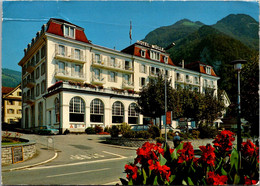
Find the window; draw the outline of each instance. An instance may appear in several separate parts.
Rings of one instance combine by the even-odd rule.
[[[112,82],[116,82],[116,73],[111,71],[110,73],[109,71],[109,81]]]
[[[41,83],[41,93],[43,94],[45,91],[45,81],[44,79]]]
[[[131,81],[130,77],[131,78],[132,77],[128,74],[125,74],[124,77],[124,82],[126,83],[130,83]]]
[[[38,105],[38,125],[41,126],[43,125],[43,104],[41,101]]]
[[[199,84],[198,79],[198,77],[195,77],[195,83],[198,84]]]
[[[80,59],[80,50],[79,49],[75,49],[75,59]]]
[[[58,72],[64,74],[65,74],[65,63],[63,62],[59,62],[58,65]]]
[[[74,74],[72,74],[78,77],[81,77],[82,76],[82,72],[83,68],[82,65],[75,65],[74,68]]]
[[[100,54],[95,54],[95,62],[101,63]]]
[[[100,69],[94,69],[94,79],[99,80],[101,80],[101,73]]]
[[[7,110],[8,114],[14,114],[14,109],[9,109]]]
[[[20,108],[18,111],[17,109],[17,114],[22,114],[22,110]]]
[[[119,101],[116,101],[112,106],[112,123],[123,123],[124,119],[124,108],[123,104]]]
[[[95,99],[93,100],[92,101],[90,107],[90,121],[92,122],[96,122],[103,123],[104,119],[104,106],[103,102],[99,99]]]
[[[20,100],[18,103],[19,106],[22,106],[22,102]]]
[[[113,57],[111,57],[110,64],[112,67],[116,67],[115,58]]]
[[[25,123],[25,128],[28,128],[29,122],[29,108],[26,108],[25,111],[25,121],[24,119]]]
[[[169,75],[169,74],[168,70],[164,71],[167,73],[165,74],[167,78]]]
[[[39,77],[39,73],[40,69],[39,68],[41,67],[37,67],[36,72],[36,79],[40,78]]]
[[[71,99],[69,109],[70,107],[70,113],[69,118],[70,122],[84,122],[85,110],[85,103],[83,99],[79,97],[75,97]]]
[[[144,77],[141,77],[140,84],[141,86],[145,86],[145,81],[146,81]]]
[[[60,103],[58,98],[55,98],[54,102],[55,106],[55,123],[59,123],[60,121]]]
[[[41,74],[42,76],[45,72],[45,63],[46,62],[42,63],[41,68]]]
[[[160,73],[160,69],[158,68],[156,68],[156,75],[159,75]]]
[[[211,68],[210,67],[206,67],[206,72],[207,74],[211,74]]]
[[[137,106],[137,105],[136,103],[132,103],[129,105],[128,112],[128,123],[131,124],[137,124],[138,122],[138,117],[139,115],[136,110]]]
[[[164,62],[167,63],[168,63],[168,56],[164,56]]]
[[[36,86],[36,96],[39,96],[40,92],[40,85],[38,83]]]
[[[141,57],[145,57],[145,50],[141,50],[140,49]]]
[[[45,57],[46,51],[46,46],[44,45],[41,49],[41,59]]]
[[[125,70],[131,70],[130,63],[130,61],[125,61]]]
[[[156,60],[160,60],[160,54],[159,53],[154,51],[150,51],[150,58]]]
[[[154,76],[155,72],[155,67],[151,67],[151,74],[153,74]]]
[[[48,120],[48,125],[51,125],[52,123],[52,112],[53,111],[49,110],[48,115],[49,115]]]
[[[59,45],[59,55],[65,56],[65,46],[61,45]]]
[[[36,65],[40,60],[40,52],[39,50],[36,54]]]
[[[141,64],[140,67],[140,72],[142,73],[146,73],[146,66],[143,64]]]
[[[186,75],[186,82],[189,83],[190,82],[189,77],[189,75]]]
[[[74,38],[75,36],[74,28],[70,26],[66,25],[64,25],[64,36]]]
[[[209,86],[207,84],[207,80],[205,78],[204,83],[204,87],[205,87]]]

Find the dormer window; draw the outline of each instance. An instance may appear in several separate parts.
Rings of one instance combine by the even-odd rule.
[[[74,32],[75,28],[67,25],[64,25],[64,36],[66,37],[75,38],[75,30]]]
[[[158,60],[159,62],[160,58],[160,53],[154,51],[150,51],[150,58],[154,60]]]
[[[141,53],[141,57],[145,57],[145,50],[141,50],[140,53]]]
[[[164,62],[167,63],[168,63],[168,56],[164,56]]]
[[[211,68],[207,66],[206,68],[206,72],[207,74],[211,74]]]

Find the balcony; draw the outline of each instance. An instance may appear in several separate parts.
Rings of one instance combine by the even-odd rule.
[[[30,105],[33,105],[35,102],[35,96],[27,96],[24,98],[24,102]]]
[[[53,58],[60,60],[67,61],[71,62],[78,63],[82,64],[86,62],[85,57],[82,55],[77,56],[74,54],[63,54],[56,51],[55,53],[55,57]]]
[[[183,78],[181,77],[177,77],[174,79],[178,82],[183,82]]]
[[[122,86],[123,89],[134,89],[134,83],[129,81],[123,81]]]
[[[92,79],[92,83],[97,85],[101,85],[105,84],[105,79],[103,77],[97,76],[93,76]]]
[[[125,67],[121,64],[111,64],[110,62],[98,60],[98,61],[96,60],[92,60],[92,67],[96,67],[105,69],[110,70],[126,73],[133,73],[133,68],[129,66],[125,66]]]
[[[56,79],[65,80],[71,80],[84,82],[86,79],[86,75],[84,74],[78,73],[74,73],[70,74],[69,72],[60,70],[56,70],[55,73],[55,77]]]
[[[35,80],[33,79],[27,79],[26,86],[26,87],[31,88],[35,86]]]
[[[32,73],[35,69],[35,62],[31,62],[27,64],[27,66],[26,70],[28,73]]]

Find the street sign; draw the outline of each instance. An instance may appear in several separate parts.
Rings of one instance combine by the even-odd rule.
[[[166,114],[166,123],[167,125],[171,125],[172,121],[172,112],[171,111],[167,111]]]

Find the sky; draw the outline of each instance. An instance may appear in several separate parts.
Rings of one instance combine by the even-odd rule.
[[[6,68],[21,71],[21,67],[18,64],[24,55],[24,49],[31,40],[41,28],[43,24],[47,23],[50,18],[60,18],[77,25],[85,29],[85,33],[88,39],[94,44],[117,50],[122,50],[130,45],[129,33],[131,20],[132,24],[132,43],[144,39],[148,33],[159,27],[171,25],[184,18],[194,21],[199,21],[205,24],[210,25],[214,24],[218,21],[230,14],[246,14],[251,16],[257,21],[259,21],[259,6],[257,1],[60,1],[3,1],[2,8],[3,13],[2,32],[2,68]]]

